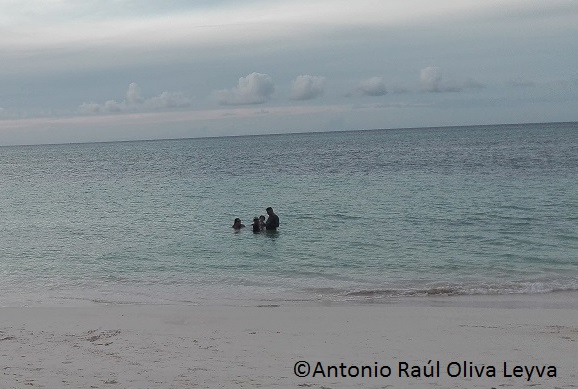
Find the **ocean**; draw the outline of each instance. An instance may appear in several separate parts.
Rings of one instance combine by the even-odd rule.
[[[428,296],[535,294],[578,290],[578,123],[536,124],[362,131],[103,143],[0,147],[0,306],[77,305],[100,303],[205,304],[217,301],[243,305],[247,301],[271,304],[281,301],[382,301]],[[281,217],[277,233],[253,233],[250,225],[254,216],[265,215],[269,205]],[[237,232],[230,227],[237,216],[248,226]]]

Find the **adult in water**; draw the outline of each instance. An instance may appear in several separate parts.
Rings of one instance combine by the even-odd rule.
[[[265,210],[269,216],[265,224],[265,227],[267,231],[276,231],[277,227],[279,227],[279,218],[274,212],[272,208],[273,207],[269,207]]]
[[[240,229],[245,227],[244,223],[243,225],[240,218],[235,218],[234,223],[232,227],[232,228],[236,230],[240,230]]]

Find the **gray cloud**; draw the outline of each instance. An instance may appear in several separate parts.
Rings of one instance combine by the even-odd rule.
[[[481,89],[485,88],[485,84],[482,83],[472,78],[468,78],[467,80],[462,83],[463,89]]]
[[[534,81],[521,78],[515,78],[517,79],[508,80],[507,85],[518,88],[536,87],[538,85]]]
[[[472,78],[469,78],[463,82],[447,81],[443,79],[443,73],[440,67],[427,67],[421,70],[420,75],[420,84],[422,91],[434,93],[455,92],[459,92],[468,89],[481,89],[486,86]]]
[[[325,88],[326,80],[324,77],[307,75],[299,75],[296,79],[292,81],[291,90],[291,99],[296,100],[306,100],[313,99],[322,95],[323,95]]]
[[[382,77],[372,77],[372,78],[365,80],[360,83],[359,89],[362,94],[368,96],[384,96],[387,92],[386,86],[384,82]]]
[[[561,90],[569,92],[578,88],[578,79],[574,79],[572,80],[561,80],[553,81],[551,84],[550,88]]]
[[[395,94],[404,94],[409,92],[410,90],[407,88],[403,86],[399,85],[394,85],[392,88],[392,92]]]
[[[275,91],[275,87],[272,78],[268,75],[254,72],[245,77],[241,77],[237,85],[230,89],[225,89],[214,92],[214,96],[221,105],[236,105],[259,104],[267,101]]]
[[[180,108],[190,106],[191,101],[179,93],[171,92],[164,92],[157,96],[146,98],[142,96],[141,89],[137,83],[130,83],[126,93],[126,99],[120,102],[113,100],[109,100],[101,104],[93,102],[81,104],[78,109],[80,113],[88,114],[113,113],[140,111],[158,110]]]

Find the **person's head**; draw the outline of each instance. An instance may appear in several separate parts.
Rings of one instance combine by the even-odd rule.
[[[265,221],[266,217],[264,215],[260,215],[258,219],[263,222]]]
[[[274,214],[272,207],[268,207],[267,209],[266,207],[266,211],[268,215],[270,215]]]
[[[260,220],[258,217],[254,217],[253,222],[255,224],[259,224]]]
[[[235,217],[233,226],[236,226],[241,225],[241,220],[240,218],[236,218]]]

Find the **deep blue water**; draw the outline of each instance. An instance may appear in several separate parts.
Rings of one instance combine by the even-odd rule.
[[[0,305],[65,304],[87,301],[128,302],[202,302],[214,300],[360,300],[431,295],[538,293],[578,289],[578,123],[317,133],[156,141],[5,147],[0,148],[0,207],[3,222],[0,232]],[[280,217],[281,225],[276,234],[253,234],[250,228],[252,217],[262,214],[271,205]],[[233,218],[240,217],[248,227],[239,233],[231,230]]]

